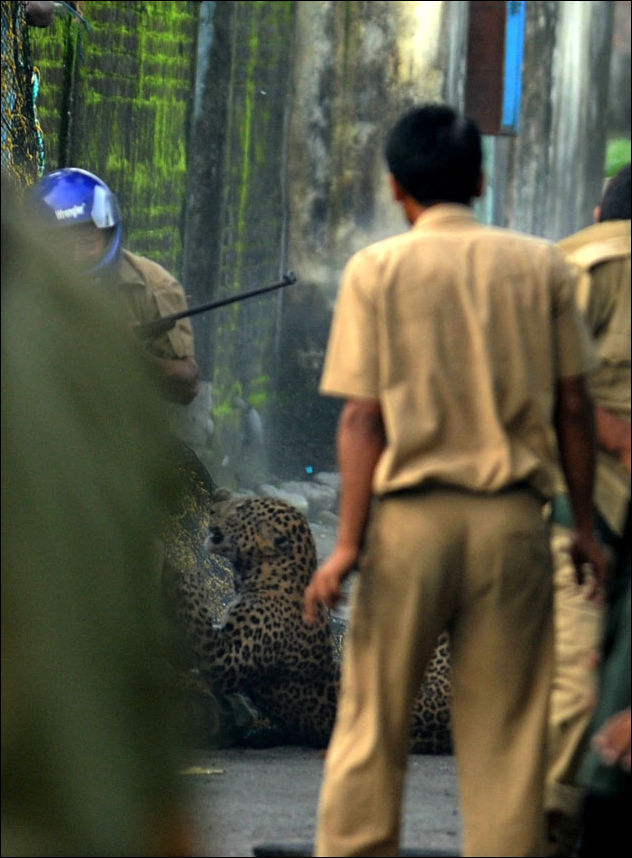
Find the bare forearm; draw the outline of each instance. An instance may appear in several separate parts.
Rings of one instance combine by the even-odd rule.
[[[577,583],[581,585],[586,581],[585,572],[588,567],[593,574],[585,596],[589,599],[601,599],[608,572],[606,557],[593,534],[594,517],[593,512],[593,494],[595,473],[596,441],[594,407],[583,377],[578,377],[563,379],[558,382],[555,423],[562,466],[565,474],[574,520],[574,531],[569,552],[574,565]]]
[[[356,566],[363,540],[371,502],[373,473],[385,445],[385,434],[379,402],[352,400],[345,405],[338,425],[337,447],[341,479],[340,523],[336,544],[331,554],[315,572],[304,596],[303,619],[309,624],[316,622],[320,603],[333,607],[340,597],[342,582]]]
[[[338,544],[357,549],[361,546],[371,504],[373,475],[378,461],[385,447],[385,435],[381,412],[378,404],[350,401],[345,405],[338,428],[337,443],[339,464],[341,475],[340,524],[338,538]]]
[[[565,475],[577,532],[587,535],[592,534],[593,525],[593,495],[595,475],[596,439],[594,409],[592,401],[582,380],[578,379],[571,379],[564,382],[562,394],[558,399],[555,417],[555,424],[562,467]]]

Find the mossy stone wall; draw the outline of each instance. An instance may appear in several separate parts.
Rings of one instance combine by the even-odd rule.
[[[295,2],[256,2],[222,2],[210,4],[201,23],[199,42],[204,61],[199,64],[198,92],[191,140],[185,277],[196,302],[230,296],[278,281],[288,264],[287,240],[287,118],[292,89],[291,66]],[[216,429],[213,441],[214,471],[226,483],[249,484],[266,476],[271,404],[276,394],[280,293],[272,293],[195,318],[198,358],[213,387],[213,413]],[[262,420],[264,438],[254,432],[253,423]]]
[[[79,166],[95,172],[117,192],[124,212],[127,247],[152,258],[178,274],[182,260],[184,202],[186,191],[188,132],[195,74],[198,2],[100,2],[83,2],[80,7],[90,27],[89,33],[75,17],[58,13],[51,28],[32,31],[32,57],[42,73],[38,109],[44,136],[47,172],[58,167]]]

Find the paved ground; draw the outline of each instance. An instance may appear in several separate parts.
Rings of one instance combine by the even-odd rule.
[[[264,750],[228,749],[190,753],[181,776],[190,790],[192,808],[200,844],[198,856],[310,855],[314,834],[315,812],[323,764],[322,756],[310,748],[278,747]],[[453,758],[410,755],[401,845],[403,854],[459,856],[460,822],[457,803],[457,788]],[[276,848],[271,844],[283,844],[282,851]]]

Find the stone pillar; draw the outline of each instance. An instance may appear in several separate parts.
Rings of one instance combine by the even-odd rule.
[[[548,187],[548,237],[556,240],[590,224],[594,206],[600,200],[603,189],[609,76],[614,4],[610,2],[575,2],[561,4],[556,56],[553,72],[552,103],[551,175]]]
[[[613,4],[609,2],[581,2],[557,3],[535,1],[527,4],[527,22],[523,79],[523,98],[519,135],[511,142],[508,158],[499,168],[507,183],[504,206],[495,212],[494,222],[556,240],[591,223],[593,206],[600,198],[604,172],[608,83],[612,34]]]
[[[185,278],[195,304],[232,296],[276,281],[287,266],[286,241],[286,120],[291,80],[294,4],[285,2],[200,3],[197,76],[189,157],[189,190],[186,219]],[[279,297],[273,293],[194,318],[197,350],[205,381],[211,382],[214,431],[209,457],[215,480],[227,484],[249,484],[257,472],[261,477],[267,472],[265,439],[269,434],[269,415],[275,387]],[[207,407],[199,397],[193,407]],[[208,425],[202,415],[197,423]]]

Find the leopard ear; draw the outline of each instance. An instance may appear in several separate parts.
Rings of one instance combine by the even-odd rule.
[[[223,517],[227,510],[233,497],[232,492],[226,488],[218,488],[213,493],[210,498],[208,507],[211,518]]]

